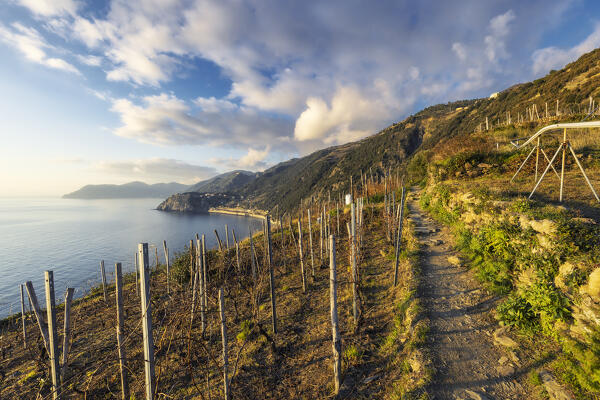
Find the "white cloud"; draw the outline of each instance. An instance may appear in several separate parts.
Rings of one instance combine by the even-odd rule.
[[[554,47],[548,47],[536,50],[532,55],[533,63],[532,70],[535,75],[545,74],[552,69],[557,69],[561,68],[566,64],[574,60],[585,53],[600,47],[600,23],[596,23],[593,32],[589,35],[580,43],[571,48],[565,49]]]
[[[128,99],[114,99],[111,110],[119,114],[123,125],[114,131],[117,135],[146,142],[152,142],[161,144],[188,143],[200,142],[202,137],[206,138],[209,132],[200,122],[189,114],[190,109],[184,102],[174,96],[163,93],[155,96],[148,96],[143,98],[143,105],[137,105]]]
[[[508,53],[506,49],[505,38],[510,32],[509,25],[516,17],[513,10],[509,10],[504,13],[494,17],[490,21],[490,28],[491,34],[486,36],[484,40],[486,47],[486,54],[490,62],[495,62],[500,59],[504,59],[508,58]]]
[[[77,59],[82,63],[89,66],[94,66],[98,67],[101,66],[102,62],[102,57],[91,55],[77,55]]]
[[[234,110],[238,108],[238,106],[232,102],[228,100],[221,99],[217,99],[213,96],[209,98],[204,98],[200,97],[194,100],[195,104],[202,108],[203,111],[209,113],[216,113],[221,112],[225,110]]]
[[[420,76],[420,70],[419,68],[415,66],[411,66],[408,71],[408,75],[409,75],[411,79],[415,80],[419,78]]]
[[[19,4],[27,8],[36,15],[46,17],[58,16],[68,14],[74,15],[77,11],[78,5],[74,0],[16,0]]]
[[[13,23],[12,29],[5,26],[0,23],[0,41],[1,41],[11,46],[23,54],[24,57],[30,61],[52,68],[61,70],[77,74],[80,74],[79,70],[71,64],[62,59],[53,57],[48,57],[46,53],[46,49],[53,49],[53,46],[47,43],[37,30],[26,27],[19,23]]]
[[[305,109],[300,115],[296,122],[294,136],[298,141],[320,140],[327,144],[337,144],[359,139],[372,133],[378,124],[383,124],[399,111],[402,106],[391,94],[386,82],[378,80],[370,91],[362,91],[355,87],[339,87],[329,104],[322,98],[312,97],[308,98]]]
[[[97,163],[94,167],[99,171],[132,179],[138,179],[147,182],[167,182],[174,181],[191,184],[201,180],[207,179],[217,174],[216,169],[209,167],[191,164],[178,160],[161,158],[117,161],[105,161]]]
[[[528,78],[522,71],[527,69],[532,47],[551,23],[566,8],[567,0],[550,4],[545,0],[522,2],[516,0],[425,2],[382,0],[376,8],[365,2],[348,7],[342,0],[323,2],[284,2],[201,0],[158,0],[138,2],[110,0],[106,13],[84,14],[64,11],[46,19],[47,29],[69,41],[78,39],[90,49],[78,59],[85,64],[102,68],[108,80],[131,83],[134,87],[149,86],[152,94],[164,92],[161,86],[194,70],[197,60],[206,60],[217,65],[222,75],[231,82],[229,93],[221,98],[201,97],[193,101],[183,101],[174,94],[158,94],[141,98],[110,99],[113,111],[119,115],[123,124],[113,131],[119,135],[146,142],[165,144],[227,144],[239,149],[261,149],[267,142],[276,151],[301,148],[305,150],[361,138],[414,111],[415,104],[442,102],[454,99],[487,95],[492,87],[496,89]],[[549,53],[556,54],[556,48],[540,50],[538,63],[548,64]],[[69,68],[51,60],[54,68]],[[30,50],[30,57],[39,49],[46,49],[38,46]]]
[[[136,104],[128,99],[114,99],[111,110],[120,115],[121,126],[115,129],[114,133],[120,136],[134,139],[144,142],[162,144],[197,144],[245,146],[261,143],[270,143],[273,147],[291,149],[285,135],[291,135],[291,124],[288,120],[264,115],[250,108],[240,107],[228,101],[211,98],[198,98],[193,102],[203,109],[193,109],[189,104],[173,95],[164,93],[154,96],[148,96],[141,99],[141,104]]]
[[[269,165],[266,160],[269,155],[272,147],[268,145],[263,150],[249,147],[246,154],[238,158],[231,157],[225,158],[220,158],[216,157],[209,160],[209,163],[221,165],[228,169],[241,169],[257,171],[261,171],[267,168]]]
[[[504,13],[496,16],[490,20],[490,29],[494,36],[501,37],[508,35],[510,31],[508,26],[510,22],[512,22],[516,17],[514,11],[511,9]]]
[[[466,60],[467,54],[467,52],[466,48],[463,44],[459,42],[455,42],[454,44],[453,42],[452,49],[453,51],[459,59],[460,60],[462,61]]]
[[[253,168],[251,169],[260,168],[264,168],[266,165],[265,161],[270,151],[270,146],[268,145],[262,150],[255,149],[250,147],[247,154],[239,159],[238,165],[242,168]]]

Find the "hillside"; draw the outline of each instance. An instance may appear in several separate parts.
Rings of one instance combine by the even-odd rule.
[[[489,129],[506,124],[509,117],[511,126],[519,125],[520,130],[514,132],[513,138],[532,130],[536,125],[528,115],[529,110],[535,103],[534,118],[544,118],[548,106],[548,119],[555,118],[581,120],[587,112],[590,97],[600,95],[600,50],[594,50],[558,71],[552,71],[544,77],[531,82],[515,85],[498,93],[497,97],[471,100],[463,100],[429,107],[363,140],[317,151],[307,156],[283,162],[269,169],[236,192],[245,197],[247,205],[270,210],[277,206],[288,211],[299,206],[301,200],[316,194],[325,197],[330,190],[333,199],[349,188],[349,180],[344,178],[351,175],[357,183],[361,173],[370,172],[381,177],[386,170],[406,167],[408,159],[418,150],[427,150],[456,136],[472,134],[480,129],[485,130],[485,121],[487,116]],[[556,115],[558,99],[558,118]]]
[[[71,199],[108,199],[131,198],[163,198],[185,190],[187,185],[176,183],[161,183],[149,185],[145,183],[136,181],[120,185],[109,184],[91,185],[87,185],[71,193],[65,194],[62,198]]]
[[[558,179],[552,172],[531,201],[527,197],[533,185],[534,166],[531,162],[513,182],[511,178],[529,150],[514,148],[509,142],[552,122],[583,119],[588,95],[597,95],[599,51],[595,51],[535,82],[514,86],[489,99],[467,100],[428,108],[362,141],[330,148],[276,165],[237,190],[248,203],[290,210],[290,223],[280,227],[276,221],[263,233],[218,250],[194,251],[194,243],[161,266],[156,242],[151,272],[144,245],[140,252],[145,278],[138,281],[151,292],[139,291],[137,275],[131,274],[124,279],[124,324],[117,329],[113,284],[104,293],[101,286],[73,305],[72,358],[67,358],[63,386],[65,393],[90,398],[112,398],[124,387],[118,375],[129,376],[131,394],[139,399],[144,393],[146,375],[164,398],[226,398],[255,399],[308,398],[431,399],[435,398],[556,399],[596,400],[600,391],[600,208],[585,185],[570,155],[566,165],[566,202],[556,203]],[[0,342],[0,398],[49,398],[51,390],[42,313],[28,313],[21,321],[18,314],[3,321]],[[569,134],[574,151],[596,187],[600,181],[600,132]],[[301,199],[334,197],[346,189],[353,176],[356,204],[339,209],[335,204],[299,204]],[[150,315],[155,342],[147,346],[153,357],[145,358],[140,316]],[[127,358],[117,355],[115,332],[122,332]],[[559,144],[556,135],[547,135],[542,144],[549,152]],[[139,295],[146,292],[151,312],[142,309]],[[144,366],[155,362],[157,375],[145,374]],[[361,171],[368,174],[368,193],[359,178]],[[65,310],[59,307],[57,326],[63,326]],[[556,104],[560,107],[545,114],[545,103]],[[405,208],[396,205],[407,188]],[[405,186],[401,188],[395,172],[403,174]],[[189,198],[212,197],[197,193]]]
[[[201,181],[187,188],[185,192],[212,193],[226,193],[235,191],[238,189],[254,180],[260,174],[255,172],[240,170],[233,171],[221,174],[206,180]]]

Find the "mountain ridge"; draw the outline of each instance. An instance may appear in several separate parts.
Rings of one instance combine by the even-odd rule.
[[[165,183],[149,184],[139,181],[133,181],[121,185],[111,184],[86,185],[76,191],[63,195],[62,198],[69,199],[113,199],[136,198],[163,198],[187,189],[188,185],[181,184],[176,182]]]
[[[411,168],[420,168],[424,174],[426,159],[418,160],[419,155],[431,150],[441,143],[462,135],[468,140],[469,135],[484,129],[487,117],[490,131],[500,123],[510,125],[520,120],[521,130],[533,129],[538,125],[527,116],[531,107],[536,103],[536,113],[544,115],[548,106],[554,115],[558,106],[558,118],[563,120],[574,112],[585,111],[589,96],[600,95],[600,48],[583,55],[559,70],[552,70],[545,76],[529,82],[514,84],[490,97],[454,101],[430,106],[363,139],[318,150],[308,155],[281,162],[264,171],[245,184],[231,188],[230,192],[239,195],[240,199],[236,206],[272,211],[277,208],[284,212],[289,212],[298,208],[301,202],[314,198],[335,200],[350,189],[349,176],[358,182],[362,173],[381,177],[388,171],[404,171]]]

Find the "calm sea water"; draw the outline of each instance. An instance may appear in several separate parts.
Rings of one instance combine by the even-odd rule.
[[[104,260],[108,281],[114,281],[114,262],[122,262],[124,272],[134,271],[134,258],[138,243],[143,242],[158,246],[160,260],[164,263],[162,240],[166,240],[172,257],[174,253],[181,250],[197,233],[205,235],[209,249],[217,245],[213,229],[218,229],[221,240],[225,240],[225,224],[234,229],[238,238],[248,237],[249,227],[254,231],[262,229],[262,221],[252,218],[214,214],[202,214],[196,215],[167,213],[154,210],[162,199],[77,200],[73,199],[39,198],[32,199],[0,198],[0,318],[20,310],[19,284],[29,280],[33,282],[39,302],[45,302],[44,271],[53,269],[57,302],[62,300],[66,287],[75,287],[75,297],[81,296],[101,281],[99,266],[100,260]],[[150,261],[154,264],[154,248],[150,247]]]

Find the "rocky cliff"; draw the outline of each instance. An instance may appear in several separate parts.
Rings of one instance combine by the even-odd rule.
[[[206,213],[212,207],[217,207],[234,201],[238,198],[232,194],[212,193],[207,193],[188,192],[182,193],[174,194],[158,205],[157,210],[164,211],[198,213]]]

